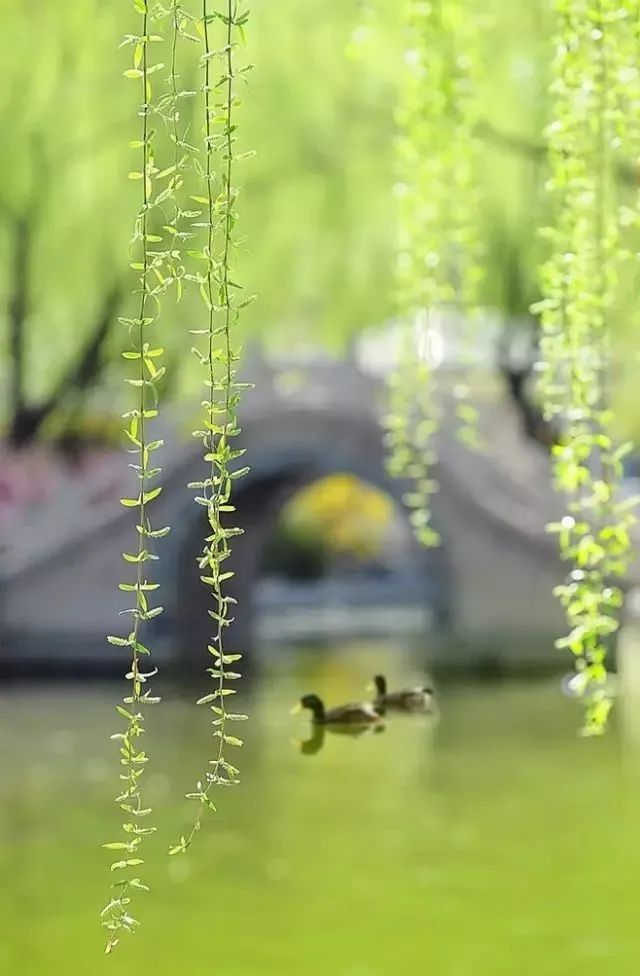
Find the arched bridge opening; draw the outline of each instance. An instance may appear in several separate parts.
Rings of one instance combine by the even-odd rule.
[[[389,477],[385,469],[380,425],[372,419],[352,418],[324,413],[299,411],[245,423],[242,439],[252,471],[237,483],[234,499],[236,512],[231,518],[244,529],[243,535],[234,538],[233,551],[227,565],[234,574],[226,591],[237,600],[235,621],[225,634],[227,647],[250,655],[255,646],[260,587],[269,545],[282,512],[297,493],[318,481],[340,473],[351,476],[382,493],[393,502],[395,509],[406,514],[407,562],[411,569],[413,590],[422,594],[426,608],[439,626],[446,625],[453,597],[451,575],[447,565],[446,544],[438,550],[427,551],[416,542],[409,527],[408,512],[402,500],[406,488]],[[214,624],[206,611],[213,608],[211,592],[200,580],[197,562],[207,527],[205,514],[191,503],[174,522],[179,528],[174,537],[175,601],[171,614],[172,630],[179,657],[186,669],[201,666]],[[435,576],[438,582],[437,591],[433,584]]]

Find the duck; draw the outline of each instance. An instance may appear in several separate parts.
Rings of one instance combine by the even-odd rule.
[[[435,712],[437,708],[434,689],[430,686],[407,688],[391,692],[387,691],[387,682],[385,676],[381,674],[376,674],[373,679],[373,687],[377,692],[374,704],[375,709],[386,708],[407,711]]]
[[[368,725],[380,722],[384,713],[384,707],[368,702],[353,702],[334,707],[326,710],[322,700],[316,694],[306,694],[294,707],[291,713],[296,713],[304,709],[309,709],[312,714],[312,721],[315,725],[326,726]]]

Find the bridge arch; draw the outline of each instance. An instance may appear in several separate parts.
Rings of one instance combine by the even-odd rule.
[[[500,386],[485,377],[476,397],[482,451],[471,454],[459,441],[454,400],[460,375],[454,370],[441,375],[439,390],[441,421],[437,447],[439,462],[434,474],[441,487],[433,499],[433,516],[444,543],[440,556],[448,590],[448,642],[429,642],[431,660],[462,667],[489,656],[515,664],[559,659],[552,642],[564,625],[562,610],[551,592],[564,575],[554,538],[544,531],[545,522],[556,521],[563,508],[551,484],[548,456],[522,436],[521,423]],[[386,493],[400,505],[404,488],[386,475],[379,418],[387,400],[382,376],[352,364],[325,359],[287,364],[282,368],[256,361],[242,374],[256,386],[243,400],[239,414],[243,432],[237,446],[245,446],[252,474],[238,482],[238,520],[248,531],[235,542],[236,565],[247,564],[235,580],[240,601],[239,624],[250,624],[252,572],[260,556],[261,536],[293,490],[335,471],[349,472]],[[89,492],[61,500],[42,531],[17,534],[20,544],[3,559],[1,627],[13,642],[19,634],[30,660],[49,658],[54,634],[68,660],[82,659],[95,646],[95,659],[113,667],[113,650],[104,643],[104,633],[121,633],[122,552],[129,550],[136,514],[114,502],[99,513]],[[154,504],[154,525],[172,525],[172,533],[158,545],[159,560],[152,568],[166,612],[153,620],[158,662],[171,663],[182,649],[201,673],[209,621],[206,612],[206,590],[198,581],[195,561],[205,529],[186,483],[202,478],[203,464],[198,446],[184,446],[171,436],[165,450],[163,492]],[[237,630],[232,639],[246,649],[249,634]],[[627,582],[638,581],[640,569],[635,559]],[[177,414],[168,427],[173,432],[181,422]]]
[[[238,600],[237,620],[228,631],[228,646],[246,650],[252,646],[255,593],[267,539],[280,512],[290,498],[301,489],[331,474],[349,473],[390,497],[400,511],[407,511],[402,499],[406,486],[389,476],[385,468],[380,424],[374,417],[314,408],[279,410],[244,420],[241,445],[246,448],[251,470],[237,485],[234,501],[237,510],[235,520],[246,532],[235,539],[229,567],[236,574],[227,591]],[[175,574],[175,601],[170,614],[173,634],[185,663],[193,659],[199,661],[211,633],[211,621],[206,612],[212,606],[210,595],[198,579],[197,557],[200,553],[206,525],[204,514],[190,501],[173,517],[171,572]],[[429,602],[428,576],[436,562],[445,600],[438,608],[437,621],[446,622],[453,597],[453,581],[447,559],[446,543],[435,553],[429,553],[414,540],[412,544],[412,560],[425,579],[425,605]],[[197,480],[202,469],[201,461],[197,457],[183,480]]]

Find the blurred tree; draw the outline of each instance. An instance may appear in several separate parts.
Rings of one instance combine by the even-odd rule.
[[[120,10],[93,0],[40,0],[37,18],[27,0],[8,0],[3,7],[3,57],[5,81],[0,98],[0,120],[7,138],[0,165],[0,381],[6,393],[1,409],[4,427],[14,444],[63,426],[92,399],[98,413],[119,410],[123,398],[116,353],[129,341],[117,320],[122,292],[128,294],[130,280],[125,247],[135,206],[135,184],[127,185],[135,109],[131,87],[117,79],[128,63],[126,51],[116,51],[123,30]],[[251,249],[241,256],[239,273],[260,299],[245,315],[243,328],[276,348],[298,342],[340,345],[363,328],[391,316],[395,217],[392,193],[394,119],[401,40],[396,0],[376,0],[370,24],[363,32],[360,0],[323,0],[322,9],[288,0],[274,0],[255,9],[247,57],[256,64],[250,100],[241,108],[240,147],[258,147],[239,200],[242,231]],[[537,4],[516,10],[505,0],[491,0],[479,29],[487,69],[480,98],[487,112],[478,130],[484,145],[481,227],[488,263],[482,302],[514,316],[523,315],[537,292],[535,269],[540,250],[535,231],[544,219],[538,193],[546,165],[539,133],[546,116],[549,15]],[[171,391],[178,394],[197,382],[190,358],[181,354],[185,331],[201,311],[188,295],[176,309],[168,301],[162,325]],[[196,51],[182,66],[183,82],[196,88]],[[199,143],[198,122],[190,135]]]

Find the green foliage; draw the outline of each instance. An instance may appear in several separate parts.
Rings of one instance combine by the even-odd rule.
[[[152,467],[151,456],[163,443],[149,438],[148,424],[157,414],[157,386],[165,369],[157,363],[164,349],[151,346],[148,336],[159,315],[159,296],[166,286],[162,271],[166,255],[153,247],[161,239],[150,232],[150,215],[164,194],[156,189],[156,181],[163,176],[156,166],[153,131],[149,122],[154,109],[152,76],[164,66],[153,59],[154,43],[163,39],[150,33],[150,18],[144,0],[134,0],[134,6],[142,18],[140,34],[126,36],[122,43],[132,49],[132,66],[124,72],[126,78],[134,80],[140,87],[141,135],[131,145],[139,155],[139,168],[128,174],[141,185],[141,203],[130,248],[134,258],[131,267],[139,276],[137,316],[120,320],[127,328],[132,348],[123,353],[124,359],[134,365],[134,376],[124,381],[137,391],[138,405],[127,412],[125,434],[137,458],[130,466],[136,473],[139,484],[137,497],[121,499],[123,506],[137,509],[138,544],[134,553],[123,553],[125,563],[136,566],[134,582],[120,583],[120,590],[133,594],[134,606],[122,613],[130,613],[134,621],[127,638],[109,636],[110,644],[130,648],[132,658],[127,678],[131,685],[130,693],[116,709],[125,722],[125,730],[112,736],[120,743],[122,789],[115,800],[127,818],[123,825],[124,839],[104,844],[107,849],[118,852],[118,859],[111,864],[111,870],[123,876],[111,886],[115,892],[102,912],[103,924],[108,931],[106,954],[114,949],[122,932],[132,932],[138,923],[131,913],[132,893],[148,889],[139,878],[134,876],[144,861],[139,855],[143,839],[157,828],[143,824],[151,811],[143,802],[141,780],[148,758],[138,741],[144,732],[143,707],[160,701],[145,686],[156,670],[144,670],[141,661],[151,652],[140,640],[141,625],[159,615],[163,607],[150,605],[148,595],[159,587],[147,578],[146,565],[157,557],[152,551],[155,540],[168,532],[168,528],[153,529],[148,512],[149,505],[162,491],[161,486],[149,487],[149,482],[157,478],[160,468]]]
[[[205,509],[210,530],[199,563],[202,582],[211,588],[215,608],[208,611],[215,625],[208,651],[213,656],[213,665],[209,670],[215,689],[197,702],[208,706],[213,716],[211,724],[218,745],[209,769],[187,797],[199,805],[190,832],[169,850],[173,854],[186,851],[200,827],[204,810],[216,810],[210,795],[214,786],[238,783],[238,769],[227,760],[227,747],[240,747],[243,741],[228,731],[228,723],[247,718],[228,709],[226,699],[236,693],[228,684],[241,676],[227,667],[242,656],[225,652],[224,633],[229,626],[234,599],[226,593],[225,583],[234,575],[225,564],[231,554],[230,540],[243,530],[227,524],[228,516],[233,513],[232,484],[250,469],[236,464],[245,451],[233,448],[233,440],[240,432],[236,412],[246,384],[236,380],[240,351],[235,344],[236,325],[240,311],[252,302],[253,296],[243,298],[232,264],[239,240],[236,234],[236,203],[240,189],[235,184],[237,164],[253,156],[252,151],[237,152],[237,110],[240,103],[238,88],[245,80],[251,65],[238,66],[237,47],[244,42],[244,29],[250,13],[234,0],[228,0],[223,7],[213,9],[207,0],[203,0],[201,17],[195,21],[195,29],[202,39],[201,59],[204,124],[204,165],[194,156],[194,165],[202,181],[202,196],[192,197],[205,208],[190,225],[205,238],[199,248],[191,248],[188,255],[204,269],[186,272],[185,279],[197,287],[206,308],[206,327],[190,331],[201,339],[203,345],[192,350],[206,371],[207,398],[203,402],[204,412],[203,427],[192,434],[202,441],[209,476],[189,486],[197,490],[196,503]]]
[[[430,320],[426,312],[418,321],[416,329],[407,328],[403,336],[398,363],[389,378],[388,414],[385,419],[385,443],[389,451],[387,465],[391,476],[408,481],[410,489],[402,499],[411,510],[410,519],[417,539],[427,547],[438,546],[441,538],[431,523],[431,497],[439,487],[429,474],[437,459],[433,443],[438,424],[433,396],[433,377],[424,343],[414,333]]]
[[[390,188],[394,181],[394,113],[400,79],[398,65],[403,46],[397,0],[371,0],[376,20],[363,41],[358,33],[361,0],[325,0],[320,8],[293,0],[272,0],[255,8],[246,57],[259,65],[259,80],[246,104],[238,108],[240,149],[260,147],[255,161],[246,171],[237,207],[244,233],[261,247],[237,251],[238,272],[260,295],[260,304],[246,310],[239,324],[241,339],[255,334],[277,353],[295,343],[340,345],[362,329],[387,320],[392,313],[395,207]],[[8,141],[0,163],[0,208],[20,214],[27,205],[35,208],[28,297],[26,385],[30,401],[48,395],[76,358],[108,288],[128,274],[123,244],[139,189],[135,181],[122,185],[122,174],[132,169],[127,148],[135,85],[113,85],[113,47],[121,33],[121,8],[93,0],[39,0],[37,22],[27,0],[11,0],[3,14],[3,49],[7,96],[0,108],[3,130],[25,135]],[[488,259],[481,304],[522,313],[532,298],[537,187],[544,176],[544,147],[540,157],[539,120],[545,114],[547,65],[539,50],[548,33],[546,5],[491,0],[472,40],[484,67],[477,83],[477,101],[482,107],[479,232]],[[163,395],[192,397],[200,384],[197,363],[181,355],[184,323],[198,315],[199,296],[195,288],[176,309],[169,302],[157,327],[167,366]],[[125,409],[118,364],[123,338],[115,323],[107,336],[93,390],[73,403],[73,411]],[[0,280],[0,385],[6,390],[8,356],[6,319],[9,279]],[[197,91],[198,44],[182,44],[180,89]],[[182,95],[180,128],[192,145],[199,143],[196,98]],[[175,160],[170,127],[159,121],[155,139],[157,155],[167,167]],[[12,244],[7,226],[0,228],[0,263],[9,266]],[[200,195],[188,166],[183,172],[185,210],[189,193]],[[523,289],[508,289],[512,266],[518,267]],[[28,70],[31,48],[40,51],[38,73]],[[170,208],[161,222],[154,219],[153,234],[171,219]],[[127,50],[121,51],[122,69],[130,68]],[[153,3],[153,15],[171,5]],[[164,70],[154,77],[155,88],[164,80]],[[73,119],[73,126],[59,125],[59,118]],[[475,30],[475,12],[466,21]],[[168,72],[171,52],[163,54]]]
[[[630,549],[629,529],[634,522],[633,500],[619,501],[618,487],[622,472],[622,460],[631,446],[615,444],[609,400],[611,365],[611,327],[622,267],[629,255],[623,247],[620,201],[614,173],[620,148],[629,154],[637,142],[629,131],[628,112],[638,106],[638,74],[628,42],[638,24],[631,4],[618,1],[557,0],[558,27],[553,68],[553,120],[547,129],[552,175],[549,185],[556,211],[555,223],[545,231],[553,252],[543,270],[544,300],[536,307],[542,324],[543,390],[547,414],[561,417],[565,427],[562,443],[553,451],[556,482],[567,498],[568,514],[548,528],[558,535],[561,555],[571,566],[566,582],[555,590],[567,614],[570,633],[556,643],[574,654],[578,673],[573,686],[586,700],[585,733],[596,734],[604,729],[611,704],[607,694],[605,658],[608,641],[618,628],[622,593],[615,581],[625,575]]]
[[[247,59],[260,64],[260,78],[252,98],[238,108],[238,152],[260,145],[260,154],[243,175],[243,193],[236,205],[245,234],[262,245],[250,253],[240,246],[235,253],[239,277],[251,281],[261,297],[260,307],[247,309],[239,325],[241,338],[257,333],[276,349],[310,335],[313,343],[342,345],[347,337],[390,314],[389,289],[393,242],[389,234],[390,137],[394,96],[393,66],[384,60],[366,67],[344,58],[344,47],[355,18],[356,0],[328,0],[323,16],[293,0],[276,0],[255,10],[255,28],[247,37]],[[33,210],[26,331],[26,385],[30,401],[48,396],[78,356],[106,291],[127,277],[127,259],[121,243],[129,237],[130,214],[137,206],[138,182],[122,183],[122,175],[133,169],[128,155],[129,121],[136,108],[134,85],[113,85],[114,59],[120,57],[123,71],[131,67],[127,52],[112,53],[121,33],[122,9],[94,0],[41,0],[36,23],[27,0],[11,0],[3,14],[3,51],[7,97],[0,104],[3,130],[15,132],[0,160],[0,218]],[[197,363],[181,355],[184,323],[199,314],[199,291],[192,289],[177,308],[168,303],[157,328],[168,370],[163,382],[175,395],[192,396],[200,381]],[[91,396],[79,397],[73,409],[126,410],[118,363],[124,340],[114,317]],[[199,107],[186,90],[198,91],[198,44],[181,44],[180,131],[190,145],[199,144]],[[9,356],[6,312],[11,283],[7,275],[0,282],[0,385],[6,390]],[[171,128],[156,116],[155,152],[165,168],[175,163]],[[9,222],[0,220],[0,263],[8,267],[13,253]],[[188,194],[201,195],[192,166],[182,170],[184,209],[189,209]],[[156,16],[171,10],[170,0],[150,5],[157,32],[164,31]],[[171,220],[170,205],[164,214],[153,214],[153,234]],[[167,67],[153,77],[158,92],[170,67],[169,43],[163,57]],[[29,70],[30,49],[40,50],[37,73]],[[3,397],[0,420],[7,420],[7,402]],[[60,125],[59,119],[73,119],[73,125]],[[54,336],[57,355],[50,355]]]
[[[167,278],[163,285],[174,286],[176,303],[180,302],[183,295],[186,272],[182,249],[195,236],[193,230],[187,229],[187,221],[199,216],[199,211],[183,210],[185,180],[193,165],[193,159],[196,149],[188,141],[190,105],[197,93],[193,90],[182,87],[182,75],[179,62],[179,42],[183,40],[197,44],[199,39],[189,31],[190,19],[182,0],[173,0],[170,7],[158,7],[158,19],[170,19],[171,41],[171,60],[167,92],[158,100],[158,113],[162,118],[173,147],[173,164],[162,172],[163,178],[169,178],[162,203],[173,201],[173,214],[163,228],[168,244],[166,259]]]
[[[419,540],[429,547],[440,541],[431,524],[430,499],[437,487],[429,476],[429,469],[436,459],[432,441],[437,425],[434,390],[432,337],[435,331],[435,319],[448,309],[463,312],[467,325],[462,351],[468,353],[478,301],[481,272],[478,227],[479,194],[476,134],[478,116],[477,97],[477,20],[467,4],[452,0],[445,4],[433,4],[419,0],[406,0],[404,7],[406,42],[398,119],[396,196],[399,206],[397,285],[399,304],[409,322],[401,346],[398,365],[390,380],[390,405],[386,441],[390,451],[389,469],[394,476],[408,479],[413,487],[404,500],[413,510],[411,518]],[[475,408],[466,403],[457,403],[462,438],[475,445]]]
[[[121,499],[125,507],[138,509],[138,550],[123,557],[137,567],[135,582],[119,584],[122,590],[134,593],[133,628],[127,638],[110,636],[110,643],[131,648],[131,693],[117,710],[126,721],[125,731],[114,736],[121,744],[123,790],[116,800],[129,819],[124,825],[125,838],[103,846],[128,855],[113,862],[111,870],[125,873],[103,913],[103,923],[109,932],[106,953],[115,949],[122,931],[132,931],[138,923],[130,909],[132,891],[147,888],[132,872],[145,862],[137,854],[142,838],[156,829],[139,824],[152,810],[143,806],[140,781],[148,756],[136,744],[144,730],[142,706],[159,701],[142,688],[155,671],[142,671],[139,660],[150,651],[139,640],[140,624],[162,613],[162,607],[150,607],[146,594],[158,587],[147,579],[144,566],[155,557],[148,543],[170,531],[153,529],[146,509],[163,489],[146,485],[161,469],[150,467],[150,456],[162,443],[149,440],[147,422],[157,415],[157,386],[165,371],[157,362],[164,349],[151,347],[147,333],[159,318],[160,297],[172,289],[179,303],[186,287],[196,288],[206,308],[206,327],[189,331],[203,341],[193,351],[207,375],[203,427],[193,435],[202,440],[208,477],[189,486],[198,490],[196,502],[206,509],[209,531],[199,563],[203,582],[213,590],[215,630],[209,650],[214,660],[210,672],[215,690],[198,701],[209,706],[218,747],[202,782],[187,797],[198,802],[198,812],[191,830],[169,853],[185,852],[199,828],[204,810],[216,809],[210,796],[213,785],[237,783],[238,769],[227,760],[227,748],[241,746],[243,741],[228,731],[228,722],[244,720],[247,716],[228,710],[226,699],[236,692],[227,685],[240,676],[229,668],[241,655],[227,653],[222,638],[235,600],[225,593],[224,583],[233,575],[224,564],[230,555],[230,540],[243,530],[226,524],[232,505],[232,483],[249,469],[235,464],[245,451],[233,449],[233,439],[239,432],[236,413],[244,385],[235,378],[240,354],[233,335],[239,314],[253,299],[238,297],[241,288],[232,269],[234,253],[240,243],[235,233],[238,190],[234,182],[236,164],[254,154],[236,151],[238,88],[251,66],[237,66],[236,51],[249,15],[232,0],[215,10],[204,0],[201,15],[196,17],[180,0],[155,8],[154,30],[170,23],[171,61],[165,89],[153,100],[152,77],[165,66],[151,61],[150,50],[164,35],[151,33],[152,19],[145,0],[134,0],[134,7],[143,16],[141,33],[126,35],[123,44],[133,49],[132,63],[124,76],[140,82],[142,133],[130,146],[140,153],[140,165],[128,177],[142,185],[142,198],[131,247],[135,259],[130,266],[139,274],[139,304],[137,317],[121,319],[129,330],[132,348],[122,356],[136,365],[135,377],[125,381],[139,392],[138,406],[126,414],[128,425],[125,432],[138,457],[133,467],[141,483],[137,497]],[[201,45],[203,132],[203,160],[187,139],[188,129],[181,110],[198,92],[181,88],[180,53],[189,41]],[[162,122],[172,145],[172,164],[162,169],[156,165],[154,118]],[[190,196],[202,209],[186,210],[183,201],[189,178],[194,172],[202,184],[201,195]],[[184,244],[190,263],[183,260]]]

